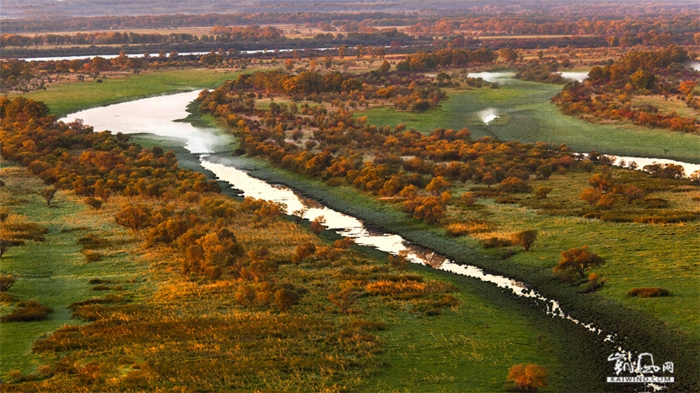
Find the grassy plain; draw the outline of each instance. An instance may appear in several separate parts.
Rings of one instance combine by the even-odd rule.
[[[548,100],[560,90],[562,86],[513,80],[502,84],[499,89],[460,90],[447,90],[449,98],[441,103],[437,109],[428,111],[422,114],[396,111],[392,108],[375,108],[360,112],[356,112],[356,116],[367,116],[370,124],[394,126],[401,123],[424,133],[438,127],[456,129],[469,128],[474,137],[490,136],[506,140],[516,140],[526,142],[546,142],[558,144],[566,144],[576,151],[585,152],[593,150],[610,154],[675,159],[699,164],[700,136],[628,125],[598,124],[589,123],[574,117],[564,115]],[[485,125],[478,112],[491,108],[495,109],[501,118]]]
[[[35,340],[65,325],[82,325],[96,337],[110,336],[111,340],[91,339],[69,353],[73,357],[103,364],[96,380],[118,373],[109,383],[116,383],[123,377],[139,384],[136,374],[154,376],[149,366],[179,359],[185,362],[173,367],[189,375],[194,368],[183,365],[204,362],[222,351],[236,358],[245,358],[248,366],[264,361],[257,355],[276,356],[280,348],[314,359],[324,347],[304,342],[303,333],[283,329],[280,334],[293,336],[295,340],[277,339],[271,348],[265,331],[242,348],[236,336],[224,339],[229,324],[288,323],[292,326],[307,317],[306,323],[321,326],[348,323],[348,317],[335,311],[325,296],[337,285],[351,284],[347,274],[370,276],[390,273],[385,261],[376,259],[368,266],[355,258],[338,263],[316,266],[309,264],[282,266],[275,279],[309,288],[309,292],[291,314],[244,310],[231,301],[231,293],[239,282],[226,279],[210,283],[187,280],[176,274],[176,259],[145,251],[129,232],[113,223],[112,214],[123,198],[115,197],[100,210],[92,210],[70,193],[61,192],[49,208],[38,193],[44,185],[24,170],[5,164],[1,174],[7,185],[2,192],[3,204],[11,207],[12,211],[49,229],[45,241],[12,248],[2,259],[2,271],[14,273],[19,281],[8,293],[25,300],[34,299],[55,309],[47,321],[0,323],[2,354],[0,373],[5,380],[9,371],[35,372],[38,365],[59,361],[67,352],[32,354],[31,349]],[[353,386],[365,391],[459,391],[492,392],[503,387],[508,367],[516,363],[535,362],[549,368],[551,385],[542,391],[558,391],[566,388],[560,359],[567,355],[565,346],[548,327],[546,318],[532,318],[518,305],[512,310],[505,301],[487,301],[482,292],[496,289],[467,285],[464,279],[418,267],[412,271],[427,280],[446,280],[461,288],[454,294],[461,303],[435,317],[412,311],[414,301],[388,298],[360,298],[356,305],[363,320],[381,321],[387,324],[387,330],[377,332],[383,344],[374,361],[357,360],[363,367],[349,370]],[[121,329],[108,334],[110,323],[104,322],[93,329],[70,317],[69,303],[113,293],[128,299],[128,306],[117,312],[127,332],[132,323],[147,329],[130,342]],[[311,233],[290,224],[277,225],[277,231],[265,231],[244,223],[235,232],[246,250],[262,245],[270,247],[273,255],[289,255],[294,244],[306,241],[319,242]],[[298,386],[316,386],[311,373],[295,372],[292,381],[274,368],[246,379],[246,385],[286,390]],[[112,244],[101,250],[103,260],[87,263],[78,240],[88,234],[98,235]],[[191,336],[188,329],[204,313],[201,325],[211,324],[209,336]],[[231,381],[207,381],[211,376],[204,372],[193,382],[199,386],[220,386]],[[97,278],[108,281],[109,291],[94,291],[88,281]],[[48,380],[45,386],[62,392],[65,386],[59,380]],[[325,375],[321,370],[320,380],[334,379],[342,385],[344,377]],[[331,340],[333,332],[320,330],[318,340]],[[167,334],[169,345],[162,346],[161,334]],[[9,303],[3,305],[3,314],[12,307]],[[158,327],[158,318],[163,318],[165,325]]]
[[[199,89],[216,87],[226,80],[237,77],[238,73],[222,70],[200,69],[174,69],[176,70],[153,71],[103,79],[103,82],[90,81],[60,84],[51,86],[46,91],[37,91],[22,95],[28,98],[45,102],[58,117],[80,110],[102,105],[107,105],[146,97]]]
[[[0,175],[7,186],[0,188],[0,204],[25,221],[36,223],[48,229],[44,242],[27,241],[25,246],[10,247],[0,262],[0,270],[5,274],[10,273],[17,278],[17,283],[7,292],[24,301],[32,299],[55,309],[45,321],[0,323],[0,346],[2,350],[2,360],[0,364],[0,376],[11,370],[30,371],[38,365],[39,357],[31,352],[32,343],[38,338],[66,324],[77,324],[76,320],[70,319],[71,311],[66,308],[71,303],[102,295],[106,291],[93,291],[89,281],[96,278],[107,280],[121,288],[118,292],[107,291],[130,297],[135,289],[144,285],[139,277],[148,269],[133,254],[136,247],[128,233],[114,223],[110,209],[95,211],[70,193],[59,191],[50,208],[40,194],[44,182],[27,174],[26,169],[12,166],[3,161]],[[109,239],[112,244],[109,248],[94,250],[102,255],[102,260],[88,263],[78,239],[87,235],[95,235]],[[11,309],[10,303],[0,304],[3,315]]]

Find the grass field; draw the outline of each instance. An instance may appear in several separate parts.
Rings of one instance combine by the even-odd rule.
[[[199,89],[216,87],[226,80],[237,77],[238,73],[221,70],[199,69],[185,69],[181,70],[172,70],[148,72],[131,75],[125,78],[119,77],[104,79],[102,83],[90,81],[63,84],[51,86],[45,91],[37,91],[22,96],[45,102],[58,117],[80,110],[102,105],[107,105],[146,97]]]
[[[544,274],[549,274],[560,258],[560,253],[571,248],[588,245],[592,251],[606,259],[607,264],[594,270],[609,279],[604,288],[595,294],[582,296],[601,296],[630,308],[646,312],[673,327],[700,340],[700,317],[695,310],[700,302],[700,249],[690,246],[695,243],[700,226],[697,221],[677,224],[659,224],[617,223],[577,217],[550,216],[533,209],[512,204],[499,204],[489,199],[481,199],[477,204],[481,207],[451,213],[456,220],[483,220],[494,224],[493,230],[478,234],[475,238],[484,239],[490,237],[510,238],[510,234],[531,229],[538,230],[537,242],[529,252],[521,252],[508,259],[509,263],[520,264],[542,269]],[[586,173],[569,173],[564,175],[554,174],[550,179],[537,181],[533,187],[550,187],[554,190],[546,198],[553,204],[585,205],[577,198],[591,175]],[[700,190],[687,192],[654,192],[654,196],[668,200],[674,208],[700,211],[700,206],[691,198],[700,197]],[[627,292],[636,287],[659,287],[671,290],[674,296],[648,299],[627,296]],[[468,245],[478,247],[474,238],[459,238]],[[521,198],[536,198],[530,195]]]
[[[5,375],[8,371],[18,369],[26,372],[37,366],[40,357],[32,355],[31,347],[34,340],[66,324],[75,324],[79,322],[70,318],[71,311],[66,307],[74,302],[105,295],[105,291],[93,291],[89,281],[98,278],[116,283],[121,289],[118,294],[129,297],[136,287],[143,285],[139,277],[146,269],[132,254],[136,246],[124,229],[116,225],[109,211],[94,211],[69,193],[59,192],[49,208],[39,192],[44,187],[41,181],[28,175],[26,169],[10,166],[4,161],[0,173],[7,186],[0,189],[0,204],[26,220],[41,225],[49,230],[43,242],[28,241],[25,246],[11,247],[1,259],[0,268],[4,275],[10,273],[17,277],[17,283],[7,292],[24,301],[33,299],[54,309],[47,320],[36,322],[0,323],[0,346],[2,350],[2,360],[0,364],[0,375]],[[104,256],[100,261],[88,263],[77,240],[89,234],[107,237],[115,244],[112,248],[96,250]],[[10,310],[10,304],[0,305],[3,314]]]
[[[172,260],[154,257],[151,252],[140,261],[140,255],[146,252],[132,236],[113,222],[112,215],[121,198],[117,197],[99,212],[87,207],[70,193],[60,193],[49,208],[37,192],[44,186],[23,169],[4,164],[2,174],[7,186],[2,190],[3,205],[11,206],[12,212],[49,229],[45,241],[12,248],[2,259],[1,271],[14,273],[20,279],[9,293],[23,300],[34,299],[55,309],[47,321],[0,323],[2,350],[0,372],[4,380],[10,370],[21,370],[25,375],[36,370],[37,366],[53,362],[67,353],[31,355],[32,342],[65,325],[84,325],[70,317],[69,303],[113,293],[129,299],[130,309],[146,307],[153,316],[162,315],[171,324],[180,316],[184,329],[192,318],[206,312],[210,318],[232,321],[247,314],[232,303],[226,288],[237,285],[235,281],[224,280],[209,284],[184,281],[172,273]],[[498,390],[504,385],[508,367],[514,364],[532,362],[545,366],[549,370],[551,385],[541,391],[560,391],[568,386],[563,377],[562,360],[570,351],[564,341],[551,330],[545,317],[533,318],[519,306],[511,309],[506,298],[494,302],[483,296],[484,291],[498,292],[495,288],[482,288],[464,279],[417,266],[411,273],[420,274],[426,280],[447,280],[461,289],[454,294],[461,304],[430,318],[412,310],[412,300],[366,298],[357,300],[362,319],[384,321],[389,329],[378,333],[383,343],[382,349],[370,363],[383,365],[350,373],[360,379],[351,384],[367,392],[418,391],[461,391],[490,392]],[[85,348],[70,352],[79,359],[100,363],[116,359],[140,362],[172,356],[196,363],[213,355],[215,349],[203,350],[199,337],[178,343],[180,330],[168,330],[172,350],[161,346],[159,341],[108,341],[100,348],[93,339]],[[308,315],[327,323],[343,323],[345,316],[332,312],[325,297],[330,286],[343,285],[342,270],[348,264],[283,266],[276,279],[312,288],[292,315]],[[237,235],[246,248],[265,243],[276,253],[287,246],[291,235],[296,243],[314,236],[297,228],[293,233],[284,232],[284,241],[280,242],[280,232],[264,232],[241,223]],[[111,241],[112,246],[100,250],[104,260],[87,263],[77,239],[87,234],[95,234]],[[255,346],[242,350],[233,338],[216,341],[222,350],[257,362]],[[278,370],[257,375],[269,386],[315,386],[307,381],[279,381]],[[363,274],[386,271],[386,261],[374,260],[372,265],[354,265]],[[88,281],[95,278],[109,281],[110,291],[94,291]],[[317,351],[304,342],[294,344],[295,351]],[[256,311],[250,314],[260,321],[278,317]],[[63,391],[59,380],[48,380],[46,386]],[[128,313],[122,317],[125,324],[133,323]],[[110,373],[113,366],[103,366],[101,372]],[[10,304],[3,304],[2,314],[10,310]],[[123,375],[130,367],[118,366]],[[297,377],[305,379],[312,376],[301,373]],[[156,334],[145,340],[159,340]],[[183,353],[178,348],[191,348]],[[274,347],[289,345],[281,342]]]
[[[516,140],[526,142],[547,142],[568,145],[576,151],[585,152],[593,150],[610,154],[675,159],[699,164],[700,136],[685,134],[658,129],[651,129],[628,125],[606,125],[589,123],[579,119],[561,114],[556,106],[549,102],[549,98],[561,90],[562,86],[520,81],[510,81],[501,85],[500,89],[485,89],[466,91],[448,90],[450,98],[440,104],[439,108],[421,114],[396,111],[392,108],[378,108],[356,113],[357,116],[367,116],[370,124],[391,125],[402,123],[409,127],[424,132],[440,127],[458,130],[465,127],[469,128],[475,138],[489,136],[507,140]],[[495,109],[500,118],[485,125],[478,112],[490,108]]]

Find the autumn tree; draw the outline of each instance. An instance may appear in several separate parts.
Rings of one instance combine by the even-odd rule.
[[[554,273],[559,275],[564,278],[572,280],[577,273],[582,280],[585,276],[585,270],[587,269],[605,264],[605,260],[594,253],[589,251],[587,245],[580,248],[572,248],[561,253],[561,259],[553,270]]]
[[[132,205],[129,204],[122,206],[121,210],[115,215],[115,219],[118,224],[128,228],[135,232],[143,228],[150,226],[150,219],[151,211],[147,206],[139,205]]]
[[[541,387],[548,385],[547,375],[547,371],[544,367],[534,364],[529,363],[527,364],[518,364],[511,367],[508,371],[507,379],[514,384],[515,387],[521,391],[536,391]]]
[[[332,303],[339,308],[341,313],[348,314],[353,310],[349,307],[354,303],[356,299],[355,295],[350,288],[346,288],[336,293],[332,293],[326,298]]]
[[[431,181],[426,187],[425,190],[432,193],[434,195],[440,195],[444,191],[449,188],[451,184],[444,177],[440,176],[435,176]]]
[[[501,48],[498,53],[499,57],[503,59],[503,61],[508,62],[514,62],[518,60],[519,56],[517,52],[511,48]]]
[[[527,230],[513,234],[512,239],[513,243],[516,244],[521,245],[525,251],[529,251],[535,241],[537,237],[537,230]]]
[[[316,234],[320,234],[325,228],[324,224],[326,223],[325,217],[323,216],[318,216],[311,222],[310,226],[312,231]]]
[[[51,206],[51,202],[54,198],[57,191],[54,187],[47,187],[49,188],[44,188],[42,191],[42,195],[46,201],[47,202],[47,206]]]

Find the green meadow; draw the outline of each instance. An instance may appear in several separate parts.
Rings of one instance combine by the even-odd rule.
[[[394,126],[401,123],[422,132],[428,132],[439,127],[458,130],[467,127],[475,138],[486,136],[507,140],[516,140],[526,142],[545,142],[569,145],[574,151],[585,152],[593,150],[610,154],[675,159],[688,162],[700,163],[700,136],[630,125],[596,124],[561,114],[556,106],[548,100],[561,90],[561,85],[556,85],[512,80],[500,85],[499,89],[488,89],[469,90],[447,89],[450,98],[440,103],[438,108],[422,113],[400,112],[388,107],[374,108],[360,112],[356,112],[356,116],[367,116],[370,124]],[[488,109],[495,109],[499,118],[486,125],[478,113]]]
[[[168,94],[192,90],[218,87],[223,81],[236,77],[238,73],[221,70],[201,69],[188,68],[171,70],[155,71],[137,74],[128,74],[124,76],[113,76],[98,82],[93,80],[81,82],[61,84],[50,86],[47,90],[32,92],[23,96],[45,102],[51,109],[52,113],[59,117],[65,116],[66,114],[96,106],[105,105],[128,101],[139,98]]]
[[[0,173],[6,186],[0,189],[0,204],[11,211],[8,221],[16,220],[35,223],[48,229],[43,241],[26,241],[24,246],[11,247],[2,257],[0,268],[3,274],[11,273],[16,279],[16,283],[7,293],[23,301],[34,300],[55,310],[46,320],[33,322],[13,322],[0,324],[0,346],[2,350],[2,360],[0,364],[0,376],[11,370],[31,371],[39,364],[40,358],[32,353],[31,348],[34,340],[48,334],[66,324],[79,324],[79,320],[71,319],[71,311],[67,308],[71,303],[106,295],[104,290],[93,290],[96,284],[90,284],[90,280],[99,279],[109,282],[112,293],[131,298],[138,287],[144,285],[139,277],[148,268],[131,255],[137,247],[123,228],[116,225],[109,211],[97,211],[82,203],[71,193],[59,191],[49,207],[40,194],[43,184],[39,179],[29,176],[24,168],[10,166],[4,161]],[[103,239],[104,247],[91,248],[90,252],[101,257],[98,261],[88,262],[79,239],[91,236]],[[4,315],[11,310],[11,302],[0,303],[0,313]]]

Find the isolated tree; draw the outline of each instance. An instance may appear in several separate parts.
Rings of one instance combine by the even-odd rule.
[[[547,371],[544,367],[534,364],[528,363],[530,364],[518,364],[511,367],[508,371],[507,379],[513,383],[518,390],[525,391],[536,391],[541,387],[548,385],[547,375]]]
[[[47,202],[47,206],[51,206],[51,202],[54,198],[57,191],[54,187],[50,187],[48,188],[44,188],[42,191],[42,195],[46,201]]]
[[[566,278],[572,279],[577,273],[582,280],[585,276],[585,270],[587,269],[605,264],[605,260],[594,253],[589,251],[587,245],[580,248],[572,248],[561,253],[561,259],[553,270],[554,273]]]
[[[347,45],[342,45],[337,48],[337,49],[339,57],[340,57],[342,61],[344,56],[347,50]]]
[[[527,230],[521,232],[515,233],[512,238],[513,243],[516,244],[521,245],[525,251],[529,251],[535,241],[537,237],[537,230]]]
[[[317,234],[320,234],[325,228],[324,224],[326,223],[325,217],[323,216],[318,216],[311,222],[310,226],[313,232]]]
[[[339,308],[341,313],[347,314],[351,311],[350,307],[355,301],[355,297],[353,292],[348,288],[346,288],[337,293],[330,294],[327,298],[328,300]]]

